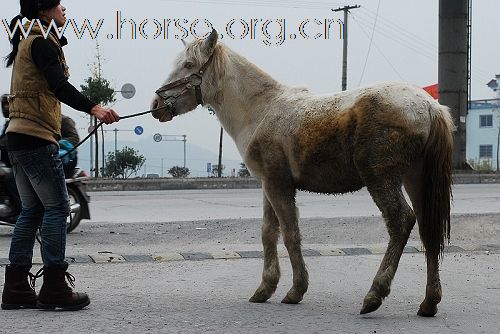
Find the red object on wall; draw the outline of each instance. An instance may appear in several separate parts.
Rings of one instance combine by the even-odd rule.
[[[439,95],[438,84],[427,86],[422,88],[427,92],[435,99],[439,99]]]

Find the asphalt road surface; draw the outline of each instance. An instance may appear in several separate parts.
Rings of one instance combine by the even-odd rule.
[[[500,185],[456,185],[454,193],[451,244],[444,255],[441,267],[443,298],[436,318],[419,318],[416,313],[425,293],[425,259],[422,253],[417,230],[413,232],[401,261],[390,295],[376,312],[361,317],[359,310],[383,255],[387,234],[380,214],[365,191],[337,197],[299,193],[297,202],[301,215],[301,229],[311,287],[299,305],[287,305],[279,303],[291,285],[291,270],[284,246],[280,243],[282,277],[275,295],[265,304],[252,304],[247,301],[259,283],[262,267],[260,237],[261,197],[260,190],[154,191],[148,192],[112,192],[92,193],[91,211],[93,219],[82,223],[76,231],[68,236],[67,250],[68,260],[73,261],[69,270],[76,276],[77,291],[88,291],[92,304],[81,312],[52,312],[36,310],[0,311],[0,333],[317,333],[500,333]],[[0,264],[7,263],[9,242],[12,229],[0,226]],[[36,246],[34,271],[40,267],[39,251]]]
[[[120,222],[124,223],[151,222],[165,222],[195,220],[251,218],[262,218],[262,197],[260,189],[231,189],[229,190],[198,190],[162,191],[106,192],[99,192],[91,193],[92,199],[92,214],[94,222]],[[302,218],[321,217],[377,216],[381,214],[364,187],[362,190],[351,194],[332,196],[303,192],[299,192],[297,196],[297,203]],[[500,184],[459,184],[454,187],[454,200],[452,204],[452,213],[460,214],[481,213],[500,213]]]

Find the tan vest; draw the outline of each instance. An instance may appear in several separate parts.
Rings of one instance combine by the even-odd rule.
[[[56,143],[61,139],[61,103],[49,89],[48,83],[40,70],[36,67],[31,56],[31,47],[35,38],[43,36],[37,21],[36,20],[27,39],[20,40],[19,47],[13,66],[9,112],[10,122],[7,131],[29,135],[47,140]],[[59,58],[60,63],[63,65],[66,78],[69,78],[69,74],[63,51],[58,38],[51,32],[47,38],[51,42],[58,48]],[[29,28],[30,22],[25,24],[25,29]],[[44,27],[45,32],[48,29]]]

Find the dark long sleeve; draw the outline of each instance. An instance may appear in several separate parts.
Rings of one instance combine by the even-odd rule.
[[[62,65],[59,60],[58,51],[54,45],[48,40],[41,37],[35,39],[32,44],[31,53],[35,65],[40,69],[48,83],[50,89],[55,95],[58,100],[76,110],[88,113],[90,114],[90,110],[97,104],[91,101],[77,90],[66,78],[63,71]]]

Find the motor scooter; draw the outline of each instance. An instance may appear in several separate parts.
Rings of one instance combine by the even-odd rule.
[[[89,206],[90,198],[86,191],[86,186],[84,172],[77,167],[71,177],[66,179],[66,184],[70,201],[70,214],[67,220],[67,232],[70,233],[79,225],[82,219],[90,219],[90,215]],[[12,196],[8,190],[7,182],[9,182],[8,178],[13,178],[12,168],[8,167],[2,162],[0,162],[0,225],[14,227],[16,223],[20,210],[14,203]]]

